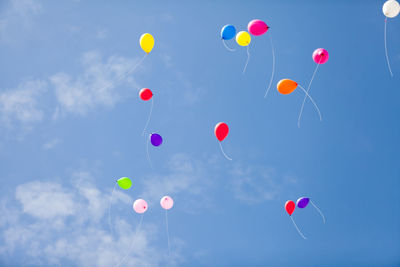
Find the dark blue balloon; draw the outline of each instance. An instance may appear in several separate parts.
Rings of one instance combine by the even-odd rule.
[[[310,200],[310,199],[306,197],[302,197],[297,200],[297,204],[298,208],[305,208],[308,204]]]
[[[234,26],[229,24],[227,25],[225,25],[221,30],[221,38],[225,40],[229,40],[235,37],[236,33],[236,30]]]

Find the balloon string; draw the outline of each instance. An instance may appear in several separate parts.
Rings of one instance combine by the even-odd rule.
[[[307,93],[309,92],[311,88],[310,88],[314,78],[316,74],[320,64],[322,57],[321,57],[315,69],[311,79],[307,88]],[[307,95],[306,95],[303,100],[300,112],[298,119],[298,128],[300,128],[300,122],[302,114],[304,107],[305,102],[307,97]],[[320,119],[321,121],[321,118]]]
[[[326,221],[325,218],[325,217],[319,208],[310,200],[310,202],[319,213],[321,216],[323,220],[324,225]]]
[[[150,165],[151,169],[153,169],[150,157],[149,150],[149,146],[151,135],[150,133],[148,139],[146,143],[147,157],[148,161]]]
[[[226,43],[224,39],[222,39],[222,41],[226,49],[232,52],[236,51],[236,49],[233,49],[229,47]]]
[[[219,143],[221,151],[223,154],[225,158],[231,161],[232,161],[232,159],[226,155],[222,147],[222,145],[220,141]]]
[[[319,115],[320,119],[320,121],[322,121],[322,117],[319,109],[317,105],[312,98],[305,90],[302,86],[298,85],[309,98],[314,105]]]
[[[242,74],[244,74],[247,68],[247,67],[249,60],[250,56],[249,49],[249,45],[247,45],[247,59],[243,70]]]
[[[270,34],[269,36],[271,45],[272,53],[272,71],[270,80],[269,85],[264,96],[265,99],[272,85],[275,69],[275,54],[272,38]]]
[[[292,217],[291,215],[290,217],[295,227],[300,235],[303,239],[307,239],[306,238],[303,234],[299,229]]]
[[[165,215],[166,221],[166,229],[167,233],[168,247],[168,256],[170,256],[170,240],[169,231],[168,222],[167,209],[164,211],[166,211]]]
[[[141,65],[141,64],[147,56],[149,54],[145,54],[137,64],[132,67],[129,71],[118,76],[116,80],[115,81],[110,83],[106,86],[102,88],[101,88],[100,92],[101,91],[105,90],[115,85],[122,80],[127,76],[131,74],[137,67]]]
[[[144,135],[148,125],[150,121],[153,109],[153,96],[151,99],[151,106],[147,121],[143,130],[142,135],[142,136]]]
[[[132,248],[137,235],[141,227],[143,219],[143,215],[142,213],[141,218],[139,224],[140,225],[138,225],[133,238],[131,243],[127,252],[121,261],[116,265],[115,266],[115,267],[119,266],[123,263],[130,253]]]
[[[387,25],[387,18],[385,18],[384,35],[384,39],[385,51],[387,63],[391,77],[393,77],[393,75],[390,64],[388,56],[387,47],[387,33],[386,35],[387,29],[386,31]]]
[[[117,183],[116,181],[110,198],[110,200],[108,212],[108,221],[110,229],[111,235],[111,236],[113,235],[113,231],[111,221],[111,215],[110,217],[111,208],[113,197],[114,192],[116,188]]]

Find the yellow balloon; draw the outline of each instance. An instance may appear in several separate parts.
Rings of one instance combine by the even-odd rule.
[[[249,45],[251,41],[251,37],[249,33],[245,31],[241,31],[237,33],[236,38],[236,42],[241,46],[247,46]]]
[[[147,53],[150,53],[152,50],[154,46],[155,40],[154,42],[154,38],[151,34],[147,33],[144,33],[146,34],[142,34],[142,36],[140,38],[140,45],[143,50]]]

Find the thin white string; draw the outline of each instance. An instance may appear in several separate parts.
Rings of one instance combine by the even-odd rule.
[[[115,85],[122,80],[127,76],[131,74],[144,60],[147,56],[149,54],[145,54],[140,61],[127,72],[122,74],[118,76],[116,80],[112,82],[100,89],[100,91],[106,90],[107,89]]]
[[[131,250],[133,246],[133,244],[138,233],[142,224],[143,218],[143,213],[142,213],[140,221],[138,226],[135,232],[134,236],[127,252],[121,261],[116,265],[114,266],[116,267],[121,265],[125,260],[128,256],[131,251]]]
[[[322,121],[322,117],[319,109],[317,105],[312,98],[305,90],[301,85],[298,85],[309,98],[314,105],[317,110],[318,113],[320,118],[320,121]]]
[[[117,185],[117,183],[116,181],[110,198],[108,213],[108,219],[111,235],[112,237],[113,235],[113,231],[111,222],[111,218],[110,214],[111,208],[113,197],[113,195]]]
[[[387,39],[386,34],[387,30],[386,32],[387,24],[387,18],[385,18],[384,35],[384,39],[385,51],[387,63],[390,73],[391,77],[393,77],[393,75],[390,64],[388,56],[387,47]]]
[[[149,145],[151,137],[151,134],[149,134],[146,144],[147,156],[148,161],[150,165],[151,169],[153,169],[152,164],[149,153]]]
[[[292,217],[291,215],[290,217],[295,227],[300,235],[303,239],[307,239],[306,238],[301,231],[300,231]]]
[[[222,145],[220,141],[219,143],[221,151],[223,154],[225,158],[231,161],[232,161],[232,159],[226,155],[222,147]]]
[[[247,59],[243,70],[242,74],[244,74],[247,68],[247,67],[249,60],[250,56],[249,49],[249,45],[247,45]]]
[[[325,217],[319,208],[310,200],[310,202],[319,213],[321,216],[323,220],[324,225],[326,221],[325,218]]]
[[[144,135],[150,121],[152,113],[153,107],[153,96],[151,99],[151,106],[147,121],[143,130],[142,135],[142,136]]]
[[[170,255],[170,240],[169,231],[168,222],[167,209],[164,211],[166,211],[165,215],[166,219],[166,229],[167,233],[168,247],[168,255]]]
[[[271,34],[269,35],[272,51],[272,60],[273,58],[272,65],[272,72],[270,80],[269,85],[264,96],[265,99],[272,85],[275,69],[275,53],[272,39]]]
[[[232,52],[233,52],[237,49],[233,49],[229,47],[226,43],[224,39],[222,39],[222,41],[226,49]]]
[[[321,57],[315,69],[311,79],[307,88],[307,93],[309,93],[309,92],[311,88],[310,88],[316,73],[319,67],[322,57]],[[300,112],[298,119],[298,126],[300,129],[300,122],[304,106],[307,96],[306,94],[305,97],[304,97]]]

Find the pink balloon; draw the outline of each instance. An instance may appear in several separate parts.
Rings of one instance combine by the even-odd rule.
[[[248,29],[249,33],[250,33],[255,36],[259,36],[265,33],[266,33],[269,28],[265,22],[261,20],[256,19],[251,21],[250,21],[248,25]]]
[[[134,211],[140,214],[144,213],[147,210],[148,206],[147,202],[145,200],[141,199],[137,199],[133,204],[133,207]]]
[[[319,48],[314,51],[312,56],[314,61],[318,64],[323,64],[327,62],[329,58],[329,54],[328,51],[322,48]]]
[[[160,203],[161,207],[164,209],[168,210],[172,208],[174,203],[173,199],[169,196],[165,196],[161,198]]]

